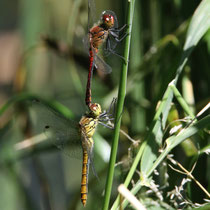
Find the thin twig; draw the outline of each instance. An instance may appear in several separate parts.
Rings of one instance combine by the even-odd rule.
[[[175,162],[182,170],[183,171],[184,171],[186,175],[194,181],[195,181],[195,183],[202,189],[200,190],[204,190],[203,191],[210,199],[210,193],[199,183],[201,182],[198,182],[192,174],[192,172],[194,168],[195,165],[193,166],[191,171],[190,172],[182,166],[179,162],[175,160],[174,160],[170,162],[174,162],[175,161]],[[167,158],[170,160],[171,160],[171,158]],[[176,168],[175,171],[177,171]],[[173,167],[172,169],[174,169]]]

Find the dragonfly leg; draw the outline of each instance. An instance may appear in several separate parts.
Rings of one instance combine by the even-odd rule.
[[[107,121],[107,117],[109,120],[113,120],[109,118],[111,117],[109,116],[113,116],[115,112],[115,109],[117,98],[113,98],[113,99],[107,111],[105,111],[100,115],[100,119],[105,120],[103,121]],[[113,112],[112,110],[113,108]]]
[[[105,127],[112,128],[113,128],[113,126],[109,127],[111,126],[107,124],[112,122],[110,121],[113,121],[115,118],[113,116],[115,112],[115,107],[117,98],[113,98],[113,99],[108,109],[108,111],[103,111],[105,112],[101,114],[99,119],[99,123],[105,126]]]
[[[102,125],[103,125],[103,126],[113,130],[115,128],[113,126],[105,124],[106,123],[100,122],[98,123]]]
[[[113,37],[116,42],[121,42],[125,37],[129,35],[129,33],[125,33],[120,39],[120,37],[118,33],[119,32],[114,31],[110,31],[110,35]]]
[[[105,122],[112,121],[116,118],[111,117],[113,118],[111,118],[108,116],[105,117],[100,119],[100,122]],[[110,116],[111,116],[111,115],[110,114]]]
[[[111,45],[109,37],[108,38],[106,44],[106,51],[111,53],[119,57],[124,60],[125,64],[126,63],[130,62],[128,61],[121,55],[115,52],[111,47]]]
[[[116,38],[118,37],[114,38],[116,42],[121,42],[124,38],[125,40],[125,36],[126,38],[129,34],[130,33],[126,33],[120,38]]]
[[[109,32],[113,38],[114,38],[116,42],[120,42],[130,33],[124,33],[124,34],[120,39],[120,37],[119,33],[128,26],[126,24],[120,28],[116,29],[117,28],[111,28],[109,31]]]
[[[119,57],[124,60],[125,64],[126,63],[129,61],[125,61],[127,60],[121,55],[115,52],[110,46],[110,42],[108,39],[107,42],[108,46],[107,51]]]
[[[111,113],[112,106],[113,108],[114,106],[114,110],[115,112],[115,107],[117,99],[118,98],[113,98],[113,99],[108,109],[107,113]]]
[[[119,32],[120,32],[126,28],[127,27],[129,26],[126,24],[125,23],[122,27],[118,28],[111,28],[110,31]]]

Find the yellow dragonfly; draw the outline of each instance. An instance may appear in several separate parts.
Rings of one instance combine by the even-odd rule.
[[[99,123],[106,127],[113,129],[113,127],[110,127],[107,123],[113,120],[111,111],[116,101],[114,98],[108,110],[109,111],[102,111],[100,104],[96,103],[92,103],[89,108],[89,111],[84,114],[80,119],[79,123],[72,120],[66,118],[55,111],[48,108],[44,107],[43,113],[40,114],[43,116],[48,116],[49,123],[45,127],[45,133],[48,138],[54,142],[52,143],[58,147],[58,148],[63,150],[67,155],[74,157],[79,157],[83,156],[82,168],[81,189],[81,201],[84,207],[87,201],[88,187],[88,183],[89,165],[91,164],[94,175],[97,176],[94,168],[93,161],[93,153],[94,143],[93,136]],[[42,107],[45,105],[41,103]]]
[[[92,138],[95,132],[97,125],[98,125],[100,116],[102,112],[100,104],[94,103],[90,105],[90,112],[82,117],[79,123],[81,139],[83,151],[83,160],[82,171],[81,190],[81,201],[83,205],[84,206],[85,206],[87,201],[88,185],[89,164],[91,160],[94,144],[93,138]]]

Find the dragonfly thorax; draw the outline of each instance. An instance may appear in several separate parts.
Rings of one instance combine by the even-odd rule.
[[[93,47],[95,51],[96,54],[98,49],[104,42],[105,42],[108,36],[108,32],[105,28],[100,25],[101,26],[95,26],[90,29],[89,34],[89,40],[91,47]]]
[[[99,117],[102,112],[101,110],[101,106],[97,103],[94,103],[89,106],[90,111],[83,116],[82,117],[79,123],[80,129],[81,134],[87,138],[92,138],[96,129],[97,125],[98,125]]]
[[[87,138],[92,138],[96,129],[96,128],[98,124],[98,119],[90,118],[92,117],[83,116],[80,121],[79,123],[80,125],[80,129],[82,133],[82,136],[85,136]]]

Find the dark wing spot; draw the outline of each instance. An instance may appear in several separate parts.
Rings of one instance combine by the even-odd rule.
[[[35,103],[40,103],[40,100],[35,98],[31,101]]]

